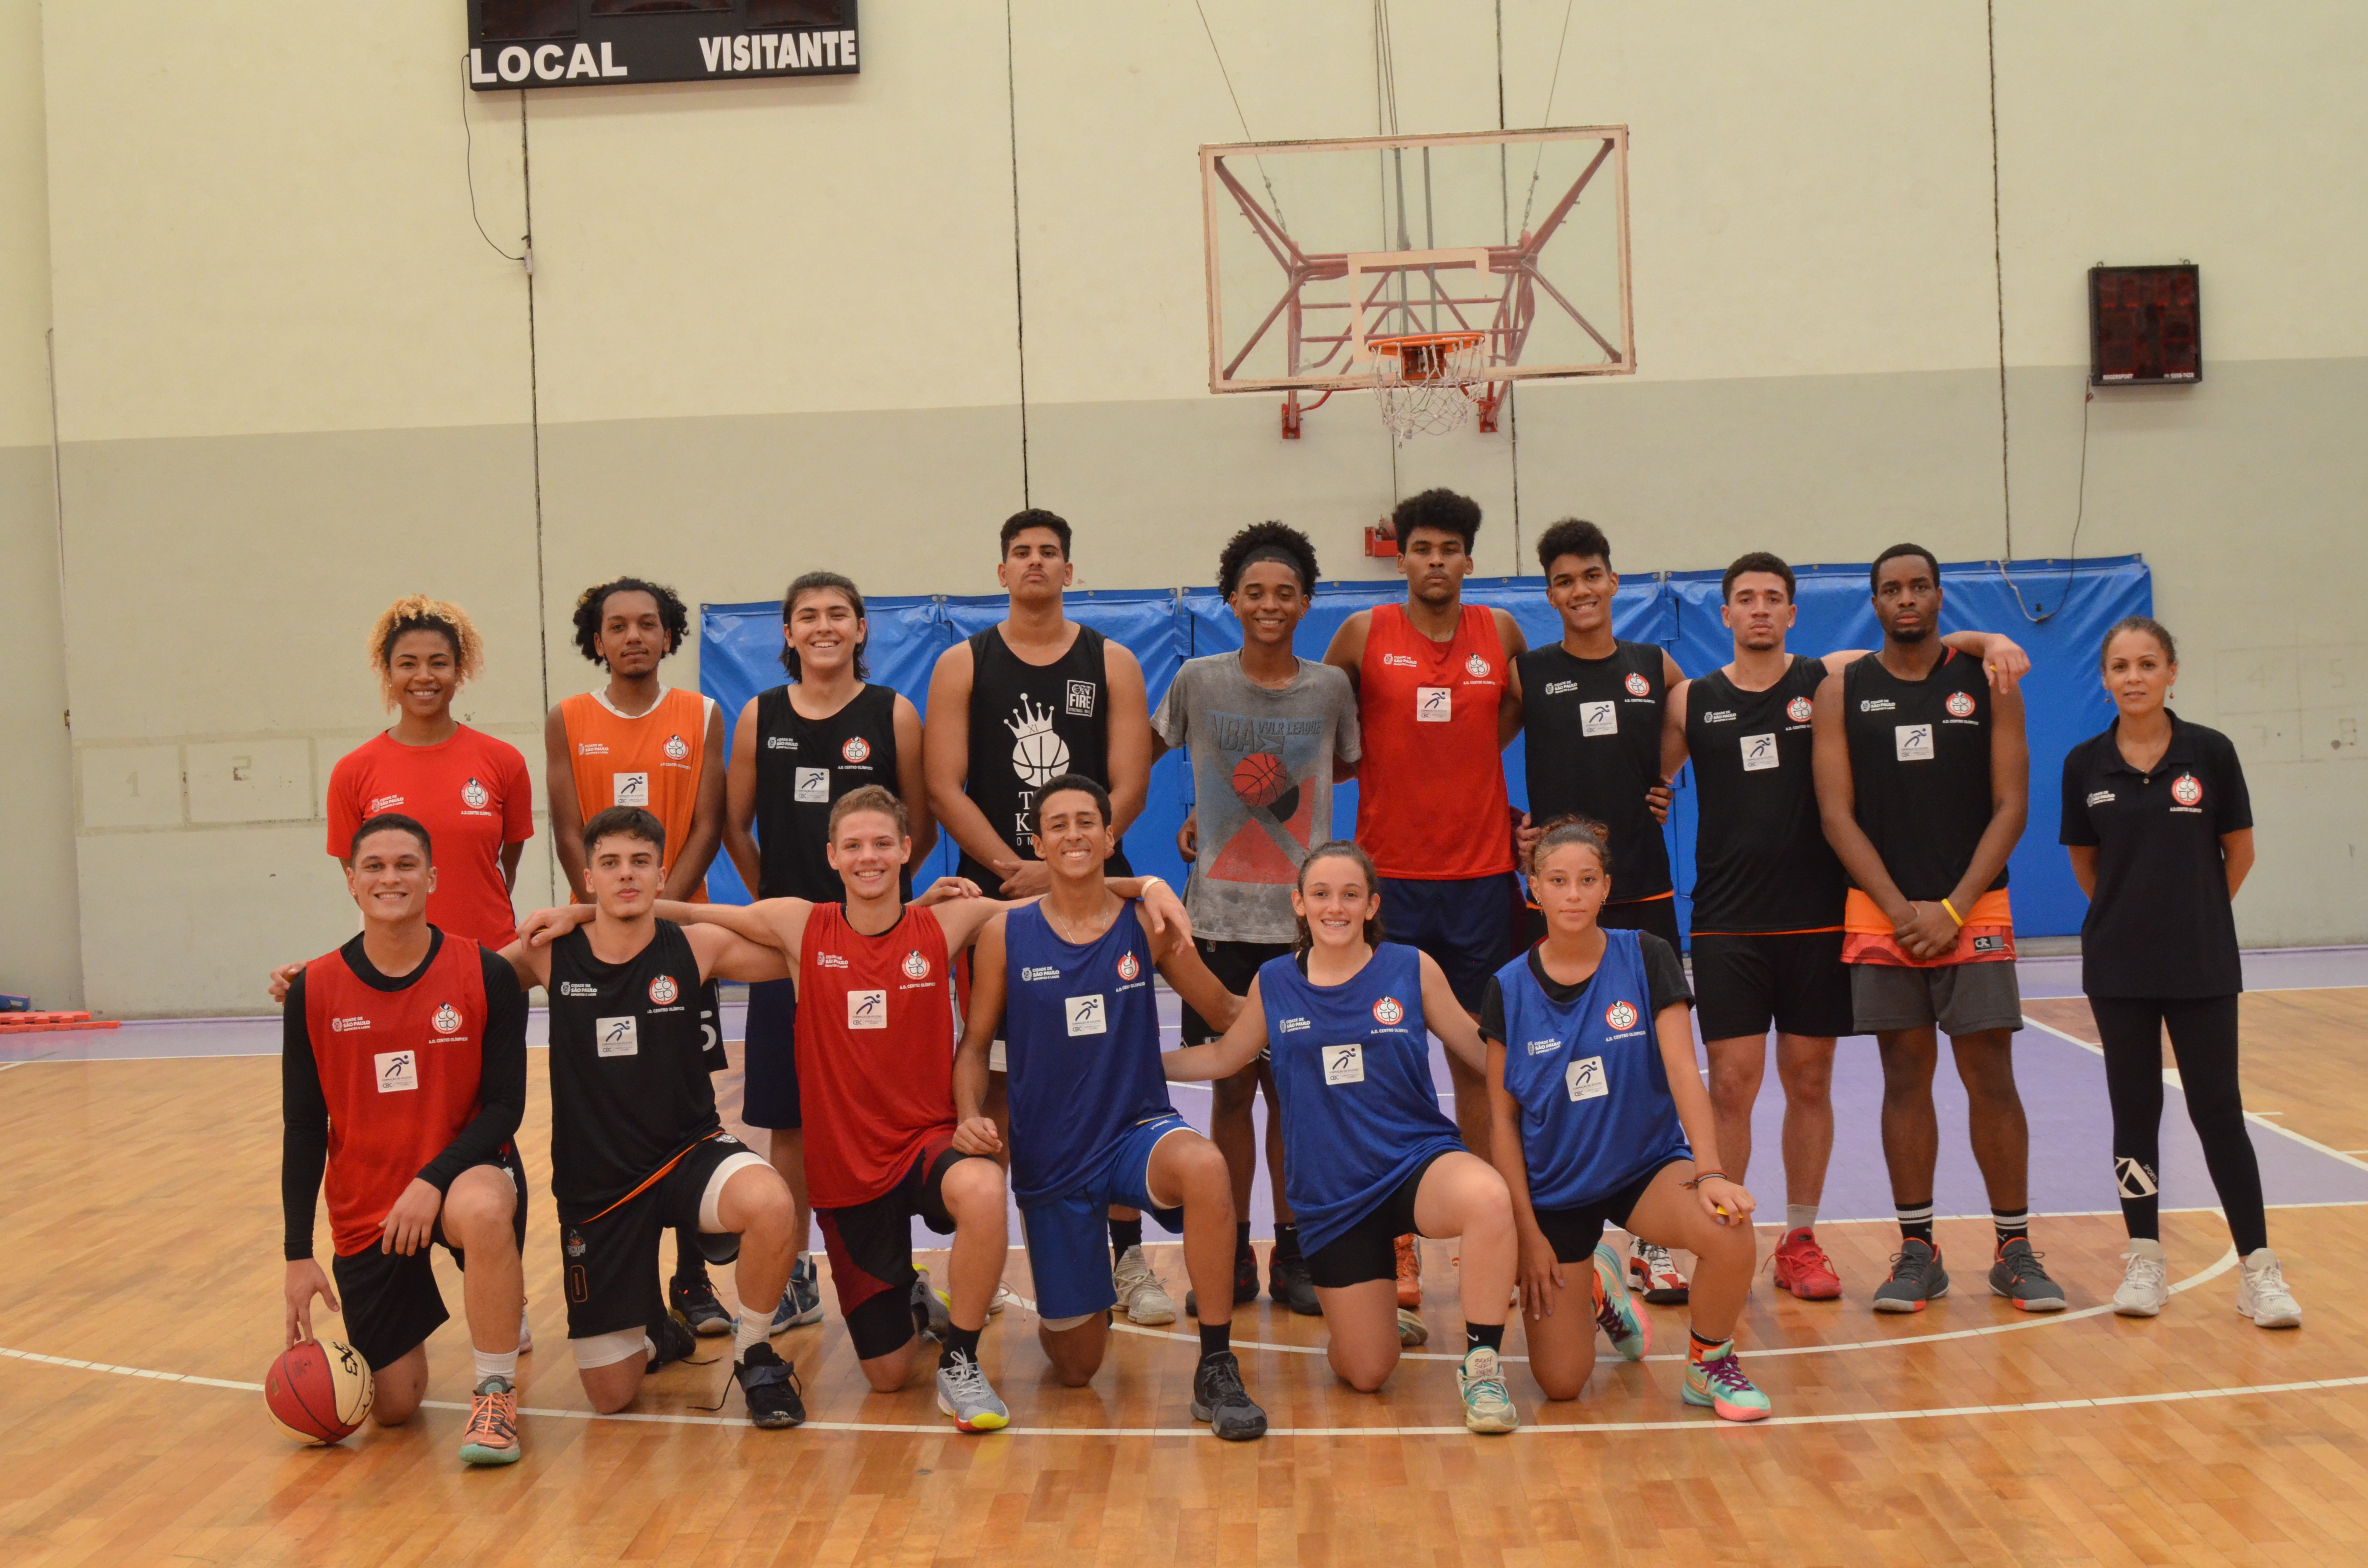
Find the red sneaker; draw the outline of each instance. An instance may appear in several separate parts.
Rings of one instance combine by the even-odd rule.
[[[1773,1276],[1776,1286],[1803,1301],[1838,1299],[1841,1293],[1841,1282],[1828,1257],[1816,1242],[1811,1228],[1804,1227],[1784,1233],[1773,1254]]]
[[[1397,1305],[1402,1309],[1412,1310],[1421,1306],[1420,1264],[1415,1238],[1409,1234],[1396,1237],[1395,1249]]]

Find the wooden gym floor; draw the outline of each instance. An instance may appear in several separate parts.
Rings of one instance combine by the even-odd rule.
[[[546,1187],[548,1103],[537,1052],[524,1141],[538,1184],[526,1266],[539,1349],[520,1364],[526,1460],[512,1470],[472,1473],[454,1458],[470,1379],[457,1281],[438,1259],[456,1319],[430,1341],[433,1405],[401,1430],[367,1429],[336,1449],[293,1449],[265,1420],[257,1381],[279,1346],[278,1075],[268,1057],[25,1062],[0,1066],[0,1562],[32,1563],[1461,1563],[2368,1562],[2368,1319],[2351,1294],[2368,1281],[2368,1166],[2343,1152],[2368,1153],[2368,988],[2253,993],[2245,999],[2247,1072],[2280,1247],[2308,1321],[2299,1332],[2264,1334],[2233,1312],[2234,1260],[2216,1214],[2166,1213],[2175,1302],[2151,1323],[2111,1315],[2123,1232],[2112,1212],[2043,1217],[2038,1239],[2074,1310],[2022,1318],[1985,1292],[1986,1221],[1943,1221],[1958,1292],[1919,1317],[1877,1319],[1863,1304],[1896,1238],[1888,1222],[1830,1219],[1819,1231],[1846,1280],[1841,1303],[1798,1303],[1757,1282],[1739,1341],[1780,1419],[1737,1429],[1679,1404],[1684,1310],[1656,1308],[1656,1354],[1643,1366],[1605,1365],[1577,1403],[1546,1406],[1517,1361],[1510,1384],[1530,1426],[1509,1440],[1463,1434],[1448,1352],[1460,1343],[1450,1244],[1427,1247],[1433,1358],[1409,1360],[1379,1397],[1347,1392],[1324,1369],[1320,1325],[1259,1301],[1235,1317],[1247,1381],[1278,1429],[1258,1445],[1220,1445],[1189,1422],[1190,1330],[1124,1333],[1091,1389],[1058,1389],[1019,1309],[994,1322],[983,1355],[1021,1431],[964,1438],[937,1415],[927,1383],[888,1397],[863,1389],[827,1287],[825,1322],[775,1341],[799,1365],[814,1422],[801,1432],[757,1433],[724,1390],[725,1359],[666,1370],[626,1417],[590,1417],[566,1352]],[[2078,1122],[2083,1180],[2107,1193],[2104,1102],[2084,1002],[2031,1001],[2021,1051],[2035,1130]],[[1835,1184],[1881,1182],[1868,1129],[1844,1125]],[[2180,1101],[2166,1109],[2166,1203],[2210,1201],[2173,1168]],[[1944,1168],[1942,1210],[1977,1209],[1978,1187],[1955,1193]],[[1181,1298],[1181,1256],[1171,1244],[1154,1259]],[[1772,1167],[1753,1183],[1770,1210],[1782,1193]],[[1027,1294],[1026,1256],[1014,1250],[1009,1282]],[[2034,1153],[2035,1210],[2049,1199]]]

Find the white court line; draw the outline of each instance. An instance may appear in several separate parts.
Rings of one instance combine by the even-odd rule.
[[[2368,1173],[2368,1162],[2352,1156],[2283,1126],[2269,1117],[2284,1114],[2247,1111],[2247,1120],[2357,1170]],[[2101,1058],[2104,1053],[2101,1046],[2090,1043],[2065,1031],[2026,1017],[2025,1027],[2041,1031]],[[2163,1075],[2167,1085],[2185,1093],[2175,1069],[2165,1069]]]
[[[2084,1410],[2368,1387],[2368,1376],[2014,1403],[1773,1416],[1748,1425],[1754,1427],[1840,1425]],[[1524,1425],[1520,1436],[1576,1436],[1646,1431],[1731,1432],[1745,1424],[1725,1423],[1706,1414],[1694,1419]],[[1,1347],[0,1357],[42,1365],[256,1393],[263,1385],[91,1362]],[[598,1420],[736,1428],[746,1434],[757,1431],[741,1417],[630,1412],[603,1415],[591,1411],[528,1407],[518,1414],[545,1419]],[[1270,1427],[1267,1437],[1386,1437],[1468,1436],[1462,1426]],[[1014,1437],[1212,1437],[1207,1427],[1198,1425],[1179,1427],[1130,1427],[1012,1426],[1002,1435]],[[809,1421],[801,1431],[960,1437],[950,1425]],[[465,1414],[470,1406],[454,1402],[424,1401],[422,1407]]]

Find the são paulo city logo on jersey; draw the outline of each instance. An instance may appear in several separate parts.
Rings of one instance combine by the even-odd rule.
[[[860,764],[866,761],[871,753],[869,744],[862,736],[848,737],[842,746],[842,757],[848,764]]]
[[[1491,669],[1489,662],[1482,655],[1475,653],[1467,659],[1465,667],[1470,675],[1476,679],[1487,677]]]
[[[663,1006],[672,1005],[677,998],[679,992],[676,982],[671,975],[660,974],[650,983],[648,993],[653,1004]]]
[[[1625,999],[1613,1002],[1605,1014],[1605,1024],[1615,1032],[1630,1030],[1636,1026],[1639,1015],[1634,1006]]]
[[[489,793],[478,779],[472,777],[467,779],[461,791],[461,797],[466,807],[471,810],[484,810],[490,799]]]
[[[1628,692],[1636,697],[1647,697],[1650,692],[1650,683],[1643,674],[1631,672],[1626,677],[1624,684]]]
[[[1795,697],[1787,704],[1786,714],[1792,722],[1798,723],[1809,722],[1813,717],[1814,704],[1808,697]]]
[[[431,1020],[434,1028],[440,1034],[452,1034],[461,1029],[463,1019],[459,1010],[448,1003],[439,1006]]]
[[[1970,717],[1975,712],[1975,703],[1972,695],[1963,691],[1951,693],[1944,705],[1951,715],[1959,719]]]
[[[2200,803],[2203,793],[2200,781],[2191,774],[2182,774],[2171,786],[2171,796],[2180,805],[2192,807]]]
[[[902,971],[910,979],[916,982],[928,979],[930,972],[930,963],[927,957],[916,949],[909,952],[901,963]]]
[[[1384,1026],[1394,1026],[1401,1022],[1405,1016],[1405,1009],[1396,998],[1385,995],[1373,1004],[1372,1013],[1376,1021]]]
[[[1117,972],[1121,981],[1133,981],[1140,972],[1140,965],[1134,955],[1131,953],[1122,954],[1116,966]]]
[[[665,756],[671,761],[680,762],[688,756],[689,745],[678,733],[669,736],[663,748]]]

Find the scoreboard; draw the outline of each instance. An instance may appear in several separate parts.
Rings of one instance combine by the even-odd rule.
[[[2192,263],[2175,266],[2100,267],[2090,269],[2091,385],[2192,384],[2201,381],[2200,270]]]
[[[645,82],[674,82],[858,74],[860,66],[856,0],[469,0],[470,85],[481,91]]]

